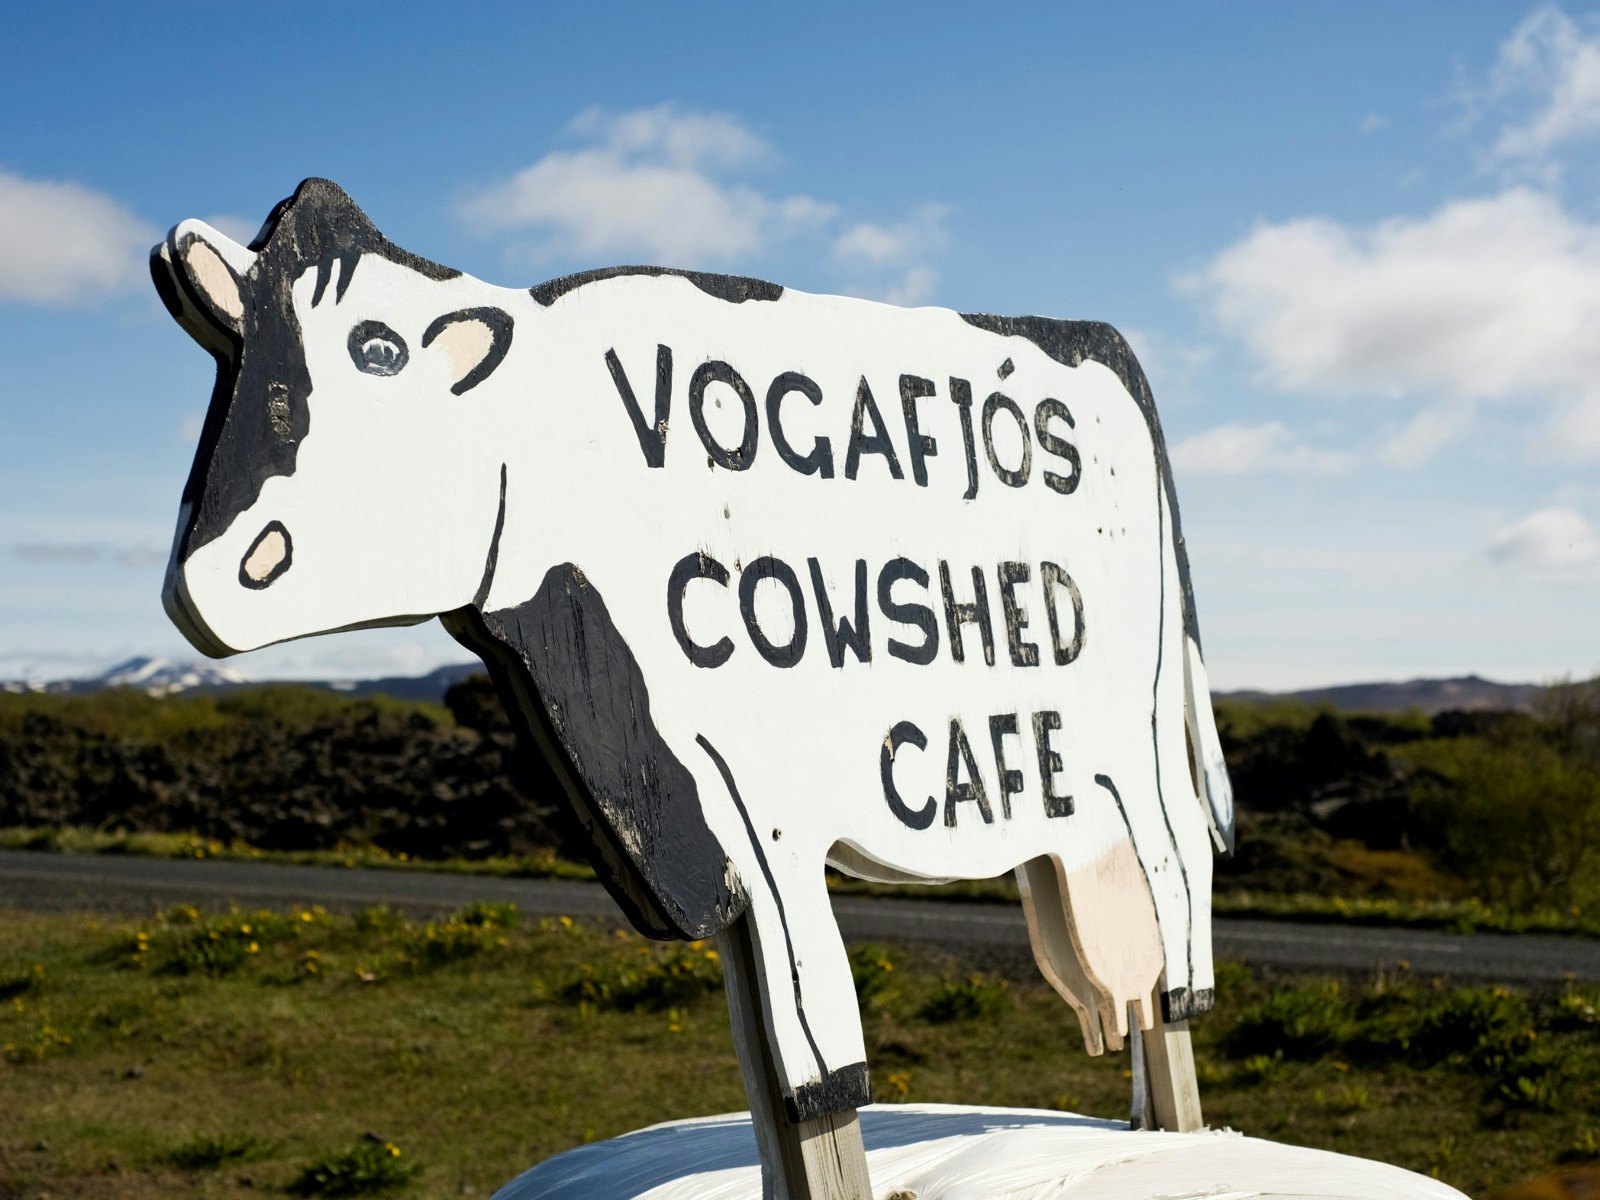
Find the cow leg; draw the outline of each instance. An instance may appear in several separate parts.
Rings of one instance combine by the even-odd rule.
[[[854,1110],[797,1122],[791,1119],[785,1104],[785,1084],[777,1069],[764,1016],[764,987],[750,922],[742,917],[719,936],[735,1046],[743,1075],[762,1166],[763,1200],[870,1200],[871,1193],[859,1121]]]
[[[785,843],[781,829],[757,826],[738,788],[734,770],[703,734],[697,740],[720,777],[729,806],[709,814],[748,897],[743,917],[752,949],[753,975],[773,1067],[780,1079],[784,1106],[792,1121],[800,1122],[859,1107],[871,1101],[860,1019],[850,968],[827,893],[821,852],[812,855],[792,837]]]
[[[753,872],[739,865],[743,878],[762,881],[750,886],[750,904],[743,919],[748,930],[761,1011],[775,1070],[781,1082],[784,1108],[790,1120],[800,1122],[859,1107],[872,1101],[860,1017],[847,956],[832,914],[820,864],[807,880],[796,869],[777,875],[765,855]]]
[[[1086,1052],[1093,1056],[1102,1055],[1107,1047],[1119,1051],[1123,1044],[1114,1019],[1110,1019],[1110,1002],[1085,972],[1071,937],[1071,924],[1062,882],[1062,865],[1055,856],[1041,856],[1017,867],[1016,874],[1035,961],[1044,977],[1074,1011],[1083,1035]]]

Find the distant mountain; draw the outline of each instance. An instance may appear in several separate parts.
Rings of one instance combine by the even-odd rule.
[[[207,663],[179,662],[160,658],[136,657],[117,664],[95,678],[76,682],[70,690],[94,690],[117,687],[137,688],[153,695],[164,695],[188,691],[224,689],[248,683],[245,678],[233,671]]]
[[[1471,711],[1529,711],[1542,687],[1534,684],[1503,684],[1471,675],[1453,678],[1353,684],[1280,693],[1251,690],[1216,694],[1216,699],[1249,702],[1289,699],[1313,705],[1328,705],[1343,711],[1394,713],[1416,710],[1429,714],[1450,710]]]
[[[1285,698],[1347,711],[1393,713],[1416,710],[1431,714],[1442,711],[1529,710],[1541,687],[1531,684],[1501,684],[1474,675],[1456,678],[1364,683],[1279,693],[1251,690],[1217,693],[1216,699],[1257,703]],[[81,694],[114,687],[136,688],[154,696],[223,691],[272,681],[254,681],[213,663],[138,657],[119,663],[96,676],[73,680],[0,682],[0,691]],[[381,694],[408,700],[439,702],[452,684],[483,669],[477,661],[441,666],[421,676],[389,676],[366,679],[285,681],[359,697]]]
[[[79,679],[43,681],[25,680],[0,682],[0,691],[18,693],[84,694],[117,687],[133,688],[154,696],[221,692],[271,681],[252,681],[231,670],[206,662],[171,660],[137,656],[94,676]],[[286,681],[354,696],[387,695],[402,699],[439,702],[452,684],[482,668],[477,662],[446,665],[418,677],[387,677],[347,680],[302,680]]]
[[[247,680],[236,672],[207,663],[177,661],[141,656],[119,663],[92,677],[63,680],[17,680],[0,683],[0,690],[15,693],[25,692],[79,694],[119,687],[135,688],[151,695],[170,695],[184,692],[223,690],[247,684]]]
[[[310,686],[325,687],[347,695],[362,696],[381,694],[401,699],[439,702],[450,686],[471,674],[484,672],[484,667],[478,662],[443,665],[421,676],[411,677],[390,676],[366,680],[306,681]]]

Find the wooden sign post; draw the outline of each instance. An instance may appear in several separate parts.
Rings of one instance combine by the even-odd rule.
[[[511,714],[549,758],[589,839],[596,870],[636,926],[655,938],[724,938],[731,1008],[772,1195],[868,1196],[854,1109],[872,1099],[858,1009],[824,883],[826,864],[872,880],[922,882],[1020,872],[1039,966],[1073,1008],[1091,1053],[1144,1032],[1159,1121],[1180,1127],[1198,1120],[1182,1022],[1211,1005],[1210,853],[1232,839],[1232,799],[1213,722],[1176,499],[1150,390],[1127,344],[1106,324],[970,315],[799,293],[757,280],[647,268],[607,269],[522,289],[496,288],[398,249],[333,183],[310,179],[277,208],[249,248],[187,220],[153,254],[155,282],[173,315],[218,360],[219,378],[183,503],[164,595],[169,615],[197,648],[219,657],[310,634],[438,618],[488,665]]]

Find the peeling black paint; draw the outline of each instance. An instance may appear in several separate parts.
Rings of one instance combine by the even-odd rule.
[[[831,1114],[864,1107],[872,1103],[871,1086],[867,1063],[859,1062],[828,1072],[819,1080],[803,1085],[791,1096],[784,1096],[785,1113],[792,1123],[814,1120]]]
[[[1163,992],[1161,996],[1162,1018],[1168,1024],[1211,1011],[1214,1007],[1214,989],[1195,989],[1184,987]]]
[[[319,297],[336,262],[341,267],[334,301],[341,297],[362,255],[376,254],[436,281],[454,278],[461,272],[418,258],[389,242],[341,188],[327,180],[307,179],[274,210],[251,247],[257,259],[240,282],[243,305],[242,328],[237,330],[203,298],[181,265],[184,246],[169,235],[168,250],[174,264],[170,279],[189,296],[193,306],[215,329],[228,351],[214,351],[218,364],[217,380],[183,499],[193,516],[180,534],[179,557],[182,561],[226,530],[255,501],[268,477],[294,474],[298,446],[309,430],[310,379],[299,324],[292,308],[292,284],[310,268],[318,270]],[[218,340],[200,339],[210,347]]]
[[[1171,535],[1175,550],[1181,592],[1185,631],[1198,647],[1201,641],[1195,610],[1187,553],[1163,434],[1148,382],[1130,347],[1120,333],[1107,323],[1086,321],[1068,321],[1034,316],[1010,318],[986,314],[961,314],[970,325],[1001,335],[1025,338],[1058,363],[1075,368],[1087,360],[1096,361],[1112,370],[1135,400],[1145,418],[1154,448],[1159,474],[1171,516]]]
[[[723,275],[655,266],[618,266],[578,273],[542,283],[529,289],[532,298],[543,307],[548,307],[561,297],[587,284],[623,276],[671,276],[684,278],[710,296],[731,303],[741,303],[745,301],[777,301],[785,291],[781,285],[749,277]]]
[[[513,608],[482,612],[470,608],[451,615],[446,627],[485,659],[511,713],[558,768],[595,847],[596,872],[639,930],[657,938],[704,939],[724,930],[747,906],[745,891],[722,846],[706,824],[695,779],[662,737],[652,718],[650,696],[638,664],[597,590],[569,563],[550,569],[535,597]]]

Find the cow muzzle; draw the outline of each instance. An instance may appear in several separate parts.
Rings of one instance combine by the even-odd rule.
[[[272,521],[266,525],[253,541],[241,559],[238,578],[242,586],[254,590],[265,589],[287,572],[292,563],[292,540],[286,527],[280,521]]]

